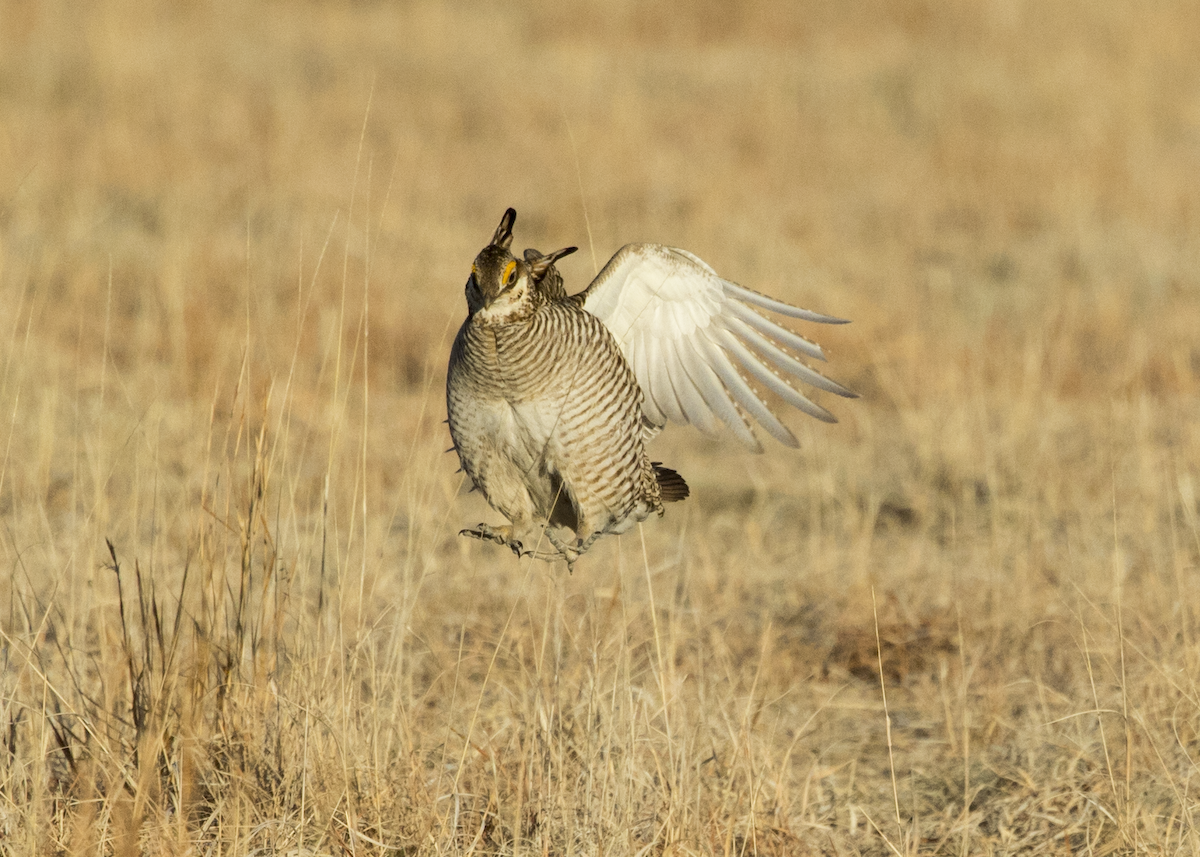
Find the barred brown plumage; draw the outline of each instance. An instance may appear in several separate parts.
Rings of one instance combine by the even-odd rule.
[[[649,459],[644,445],[668,420],[693,423],[710,434],[722,419],[750,449],[762,451],[743,413],[748,412],[782,443],[795,446],[797,441],[742,379],[743,369],[798,409],[831,422],[833,417],[781,379],[780,371],[842,396],[855,395],[806,366],[780,346],[823,360],[821,348],[757,314],[749,305],[812,321],[839,324],[840,320],[792,307],[719,278],[706,264],[685,251],[643,243],[622,248],[583,292],[568,297],[554,262],[575,250],[574,246],[546,255],[528,249],[520,260],[510,252],[515,212],[508,208],[489,244],[477,255],[465,288],[469,311],[452,347],[447,379],[448,424],[463,469],[492,506],[510,519],[509,526],[480,525],[460,533],[505,544],[519,554],[568,561],[568,567],[602,535],[621,533],[690,493],[681,475]],[[534,538],[540,525],[554,552],[537,550]],[[568,544],[552,528],[573,529],[576,538]]]

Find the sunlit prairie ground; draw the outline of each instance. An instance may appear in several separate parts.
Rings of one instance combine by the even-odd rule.
[[[0,15],[0,844],[3,854],[759,854],[1198,853],[1200,845],[1200,9],[1194,2],[826,2],[529,4],[165,2],[5,3]],[[460,526],[499,518],[464,487],[448,447],[441,386],[469,263],[509,204],[519,211],[517,247],[582,246],[562,267],[575,289],[623,242],[657,241],[691,249],[733,280],[855,323],[801,331],[827,346],[830,374],[863,394],[857,401],[822,399],[842,420],[834,427],[789,414],[802,448],[755,455],[680,427],[658,439],[652,452],[688,477],[694,497],[641,530],[602,542],[572,573],[455,536]]]

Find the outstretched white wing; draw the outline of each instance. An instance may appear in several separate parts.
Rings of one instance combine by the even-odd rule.
[[[755,311],[754,306],[798,319],[824,323],[845,323],[840,319],[793,307],[723,279],[708,265],[687,251],[654,244],[629,244],[618,251],[584,292],[576,296],[587,310],[601,319],[619,342],[645,395],[644,414],[658,426],[668,421],[693,424],[707,434],[716,434],[719,420],[725,422],[745,445],[758,452],[762,449],[745,415],[753,416],[774,437],[788,446],[798,446],[797,440],[752,389],[742,372],[795,407],[823,421],[835,422],[833,415],[795,390],[789,382],[796,379],[844,397],[857,395],[798,361],[786,349],[824,361],[821,348]]]

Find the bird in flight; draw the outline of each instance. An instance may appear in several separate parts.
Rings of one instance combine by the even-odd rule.
[[[500,527],[482,523],[459,534],[503,544],[519,555],[573,563],[604,534],[619,534],[690,494],[681,475],[649,458],[645,445],[668,422],[690,424],[713,436],[723,422],[751,451],[763,451],[751,425],[751,418],[781,443],[794,448],[799,442],[750,386],[751,379],[800,411],[827,422],[837,421],[829,412],[797,391],[792,383],[798,380],[845,398],[857,395],[802,363],[797,354],[824,361],[821,347],[767,318],[759,309],[811,322],[841,324],[844,320],[793,307],[724,279],[698,257],[686,251],[657,244],[630,244],[620,248],[585,290],[568,296],[554,262],[578,249],[573,246],[544,255],[530,248],[518,259],[511,250],[516,212],[508,208],[488,245],[476,255],[465,289],[468,312],[452,347],[447,376],[448,425],[463,470],[489,503],[511,522]],[[558,530],[572,530],[575,538],[564,538]]]

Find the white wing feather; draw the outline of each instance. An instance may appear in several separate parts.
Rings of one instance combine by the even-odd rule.
[[[790,386],[796,379],[841,396],[854,397],[852,392],[820,374],[783,349],[824,361],[822,348],[758,313],[755,307],[798,319],[823,323],[845,323],[840,319],[793,307],[721,278],[709,265],[687,251],[652,244],[630,244],[618,251],[581,296],[584,308],[601,319],[617,339],[645,394],[644,415],[658,427],[667,421],[693,424],[709,435],[717,432],[719,419],[749,448],[762,451],[746,415],[753,417],[778,441],[794,448],[799,443],[749,385],[747,374],[792,406],[819,419],[834,423],[835,417]]]

